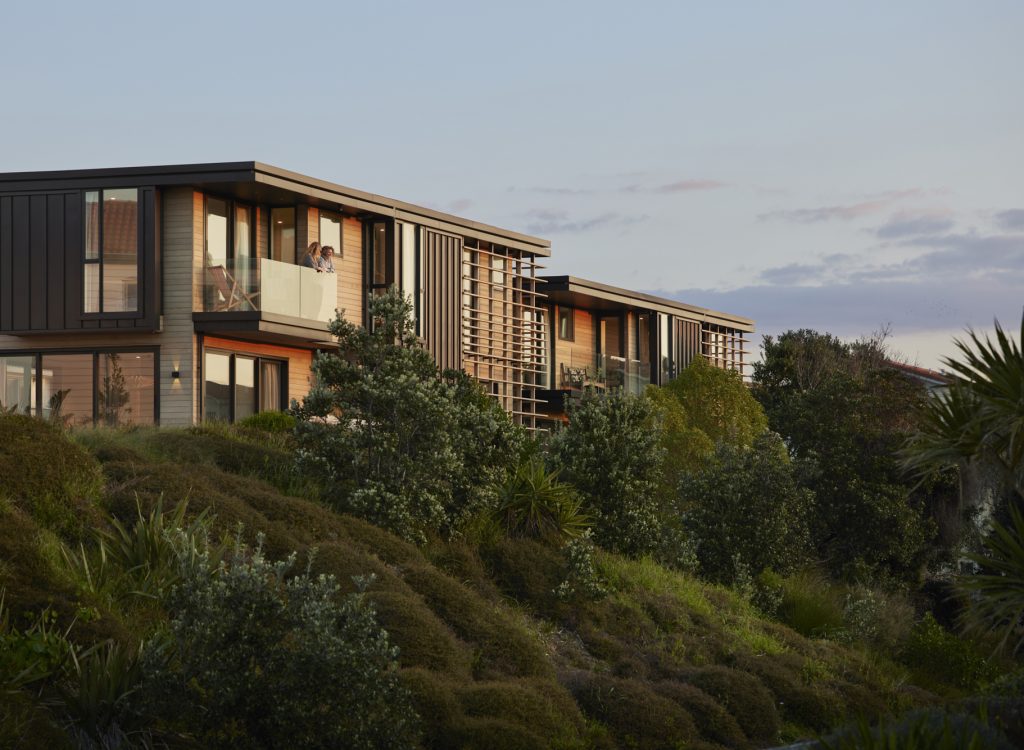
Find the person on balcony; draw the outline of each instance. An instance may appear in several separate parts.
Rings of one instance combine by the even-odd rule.
[[[320,267],[321,247],[319,242],[311,242],[299,265],[313,269],[318,272],[322,272]]]
[[[319,263],[319,271],[326,273],[335,273],[335,269],[333,263],[334,250],[332,246],[323,246],[321,252]]]

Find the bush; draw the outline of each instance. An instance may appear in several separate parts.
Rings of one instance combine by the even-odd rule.
[[[777,740],[781,725],[772,694],[757,678],[744,672],[720,666],[713,666],[694,671],[687,676],[687,681],[713,697],[735,718],[748,738],[756,742],[767,743]]]
[[[893,747],[902,750],[1011,750],[1015,746],[997,730],[990,726],[984,716],[979,717],[961,713],[951,713],[938,709],[910,713],[900,718],[883,720],[875,727],[863,719],[854,727],[834,734],[817,742],[817,750],[888,750]]]
[[[618,746],[641,750],[670,749],[686,746],[699,737],[697,726],[689,713],[674,701],[661,695],[644,682],[633,679],[624,679],[593,673],[580,673],[573,676],[570,687],[578,703],[587,716],[605,725],[612,734]]]
[[[296,423],[295,417],[287,412],[277,411],[261,411],[247,417],[237,423],[240,428],[276,434],[289,433],[294,430]]]
[[[960,638],[943,628],[929,612],[915,625],[901,654],[901,660],[910,667],[938,682],[947,682],[965,690],[974,690],[997,676],[998,668],[988,660],[973,642]]]
[[[843,606],[840,594],[819,574],[812,571],[805,571],[784,580],[782,584],[783,591],[782,600],[778,609],[778,618],[784,623],[806,637],[813,638],[825,638],[843,636],[845,626]]]
[[[638,555],[655,550],[660,538],[658,493],[663,452],[655,421],[655,408],[649,401],[618,391],[608,393],[586,392],[577,400],[569,400],[567,407],[569,422],[551,441],[550,448],[553,463],[582,494],[586,502],[585,511],[594,518],[595,539],[601,547],[624,554]]]
[[[558,480],[558,471],[547,472],[541,459],[535,458],[518,466],[515,470],[497,490],[498,504],[495,515],[503,524],[510,535],[558,540],[578,537],[587,528],[588,520],[581,510],[579,497],[572,486]]]
[[[102,475],[95,459],[70,439],[68,435],[53,425],[29,416],[0,414],[0,498],[6,498],[37,520],[42,526],[61,535],[75,537],[81,536],[85,528],[98,524],[101,516],[97,509],[102,487]]]
[[[773,432],[755,438],[752,448],[736,447],[723,443],[717,449],[715,459],[703,469],[683,479],[679,489],[683,528],[689,531],[696,541],[696,552],[702,574],[713,581],[731,584],[744,575],[756,576],[768,568],[785,575],[806,561],[810,548],[807,521],[813,500],[812,494],[798,486],[782,440]]]
[[[160,671],[149,688],[148,704],[176,714],[177,721],[193,730],[202,744],[209,747],[381,748],[412,747],[414,718],[407,696],[398,683],[394,650],[361,593],[337,599],[339,587],[333,577],[302,574],[286,579],[295,557],[274,564],[264,557],[261,540],[254,550],[248,550],[237,539],[230,561],[213,568],[209,548],[180,550],[182,580],[168,599],[173,650],[169,668]]]

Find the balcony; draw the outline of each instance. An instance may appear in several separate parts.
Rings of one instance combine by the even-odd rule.
[[[628,393],[640,395],[650,383],[650,364],[638,360],[606,355],[583,357],[572,355],[569,362],[561,362],[558,387],[563,390],[583,390],[587,388],[624,388]]]
[[[317,344],[329,342],[328,324],[334,318],[337,305],[337,275],[318,272],[314,269],[264,258],[257,259],[239,259],[205,266],[203,278],[203,310],[192,314],[197,331],[284,344],[306,343]]]

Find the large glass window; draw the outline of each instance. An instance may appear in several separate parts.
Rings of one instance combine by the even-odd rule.
[[[208,196],[206,200],[206,271],[204,285],[204,310],[208,312],[257,310],[258,303],[255,268],[252,253],[252,210],[249,206],[231,203],[224,199]]]
[[[154,424],[155,381],[154,376],[154,355],[150,353],[101,353],[98,358],[97,407],[98,423],[106,426],[141,425]]]
[[[94,354],[45,354],[41,359],[42,397],[42,414],[44,418],[70,426],[92,425],[93,421],[94,389]]]
[[[257,409],[256,396],[256,360],[249,357],[235,356],[234,419],[237,421],[243,419],[255,413]]]
[[[401,288],[404,295],[410,298],[413,306],[413,316],[416,332],[419,333],[420,307],[420,286],[418,282],[418,262],[417,227],[413,224],[401,224]]]
[[[671,320],[670,316],[659,313],[657,317],[658,323],[658,335],[660,367],[660,382],[662,384],[675,377],[675,372],[672,361],[671,342]]]
[[[138,190],[133,188],[85,192],[84,290],[83,309],[84,313],[125,313],[138,311]]]
[[[641,363],[649,365],[651,362],[651,317],[650,313],[640,313],[637,317],[637,358]]]
[[[282,390],[284,365],[282,361],[212,350],[207,350],[204,355],[204,420],[239,421],[259,411],[278,410],[282,408],[283,397]]]
[[[321,211],[319,217],[319,240],[322,247],[330,246],[334,249],[333,257],[335,261],[339,259],[343,256],[342,237],[342,218],[338,215]]]
[[[35,401],[35,356],[0,356],[0,410],[13,410],[20,414],[33,414]]]
[[[204,359],[204,419],[208,420],[231,421],[231,356],[225,353],[206,351]]]
[[[135,424],[155,424],[155,412],[157,375],[155,370],[156,356],[153,352],[92,352],[77,353],[37,353],[0,356],[0,406],[14,408],[21,413],[39,414],[70,427],[97,424],[113,426]]]

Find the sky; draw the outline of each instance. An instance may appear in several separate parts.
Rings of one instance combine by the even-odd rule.
[[[967,326],[989,331],[994,318],[1016,331],[1024,303],[1024,3],[1013,1],[789,2],[550,2],[197,3],[178,0],[172,3],[16,3],[5,9],[0,36],[0,172],[252,159],[547,238],[553,243],[548,269],[755,318],[759,336],[804,327],[852,338],[888,329],[893,348],[910,362],[935,368]]]

